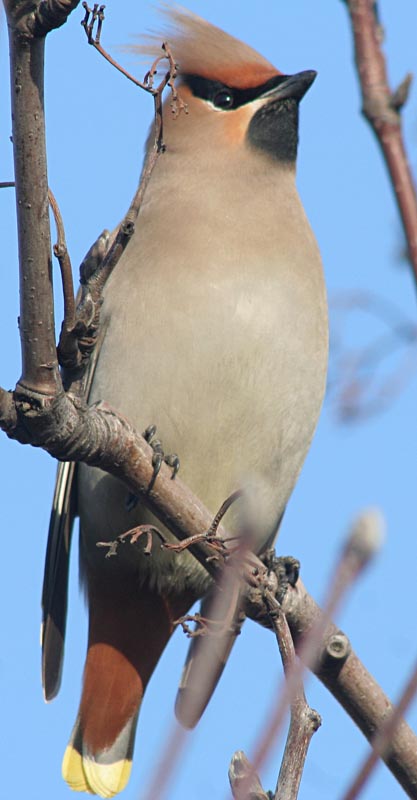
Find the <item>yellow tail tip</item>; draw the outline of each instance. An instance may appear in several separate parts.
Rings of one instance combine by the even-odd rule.
[[[69,743],[65,751],[62,766],[62,776],[72,790],[82,792],[92,793],[86,780],[83,767],[83,760],[79,752]]]
[[[103,798],[112,798],[126,787],[130,776],[132,764],[131,760],[123,759],[107,764],[86,756],[81,756],[72,745],[68,745],[64,755],[62,770],[63,777],[71,789],[98,795]]]

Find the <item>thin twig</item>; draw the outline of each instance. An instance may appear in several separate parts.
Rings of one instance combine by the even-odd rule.
[[[296,800],[298,793],[309,745],[313,735],[321,725],[320,715],[307,704],[301,677],[299,681],[295,680],[293,694],[290,700],[290,725],[276,788],[274,800]],[[290,675],[296,664],[296,657],[293,639],[284,613],[281,606],[270,591],[266,589],[264,596],[278,644],[285,674]]]
[[[373,512],[368,512],[359,518],[351,531],[336,568],[322,612],[316,618],[304,639],[299,644],[297,650],[299,661],[293,663],[287,673],[285,683],[276,694],[279,700],[275,709],[264,729],[262,736],[256,748],[255,755],[251,760],[254,770],[258,770],[264,762],[283,724],[288,706],[297,692],[306,666],[313,671],[317,669],[319,653],[333,614],[339,605],[343,596],[367,563],[378,547],[381,535],[381,518]]]
[[[139,81],[124,70],[101,46],[100,39],[104,17],[104,6],[95,5],[92,9],[84,1],[83,6],[86,12],[82,24],[86,32],[88,41],[110,63],[137,86],[152,94],[154,101],[154,145],[147,152],[138,187],[128,210],[120,225],[106,241],[106,245],[101,252],[101,258],[96,257],[95,269],[81,270],[81,294],[76,313],[76,323],[72,333],[78,336],[79,352],[74,352],[73,343],[70,336],[69,348],[60,349],[60,356],[66,366],[65,379],[66,387],[76,394],[81,393],[84,382],[84,374],[88,367],[91,355],[96,345],[100,324],[100,313],[104,286],[118,263],[135,230],[135,224],[154,168],[158,159],[165,149],[163,133],[162,97],[164,89],[169,86],[172,97],[171,108],[175,114],[186,107],[176,93],[175,80],[177,73],[177,66],[167,43],[162,43],[162,54],[157,57],[146,74],[144,81]],[[163,61],[168,61],[168,69],[156,87],[154,81],[158,65]],[[94,36],[94,27],[97,22],[97,30]]]
[[[412,76],[406,76],[400,87],[400,91],[391,92],[388,82],[386,63],[381,48],[381,28],[377,17],[375,0],[345,0],[351,19],[355,51],[355,57],[362,94],[363,106],[363,113],[372,127],[382,151],[391,179],[403,225],[415,281],[417,282],[417,195],[404,144],[401,127],[400,108],[406,101]]]
[[[238,489],[229,496],[223,503],[218,511],[215,516],[208,532],[208,536],[216,534],[219,525],[224,516],[229,509],[236,500],[242,497],[243,493],[243,489]]]
[[[62,283],[64,304],[64,311],[63,330],[68,332],[74,329],[75,321],[75,308],[74,289],[71,263],[66,243],[65,231],[61,213],[57,202],[50,188],[48,190],[48,198],[54,217],[57,233],[57,241],[53,247],[54,254],[58,260],[60,267]]]
[[[96,542],[96,547],[101,548],[107,548],[108,550],[105,557],[109,558],[117,555],[118,548],[120,544],[125,544],[130,537],[129,545],[135,545],[142,536],[146,536],[146,542],[142,552],[146,555],[151,555],[153,544],[152,534],[157,535],[161,542],[165,542],[165,536],[161,533],[157,527],[151,524],[142,524],[131,529],[118,536],[115,540],[109,541],[100,541]]]
[[[103,24],[105,18],[104,13],[105,5],[94,4],[93,8],[89,7],[87,2],[83,1],[82,5],[85,11],[85,16],[81,23],[86,33],[88,43],[94,47],[102,56],[102,57],[136,86],[155,95],[160,92],[160,87],[154,88],[153,83],[154,76],[157,74],[157,68],[160,62],[166,58],[165,54],[157,57],[151,67],[147,72],[143,81],[141,81],[130,73],[111,56],[101,45],[101,36]],[[166,84],[164,77],[162,84],[164,89]],[[97,28],[94,36],[94,27],[97,22]]]
[[[301,670],[297,669],[296,655],[292,636],[282,608],[271,591],[265,589],[264,597],[271,621],[272,628],[276,636],[285,674],[291,682],[291,693],[289,697],[291,715],[288,735],[274,796],[274,800],[296,800],[298,793],[310,741],[314,733],[322,723],[319,714],[309,707],[304,694]],[[253,781],[259,781],[255,768],[247,760],[245,772],[245,776],[240,779],[239,784],[233,790],[235,800],[246,800],[251,794]]]
[[[234,551],[226,545],[238,540],[237,549],[239,549],[241,542],[241,537],[237,536],[229,537],[227,541],[217,536],[217,531],[222,519],[233,503],[243,495],[243,490],[239,489],[227,497],[214,517],[212,522],[208,530],[194,536],[188,537],[180,542],[174,543],[166,542],[163,546],[169,550],[180,552],[199,542],[205,542],[211,546],[213,550],[213,558],[218,558],[222,557],[223,561]]]
[[[162,105],[161,100],[164,89],[169,86],[172,95],[171,106],[172,111],[176,116],[182,111],[187,111],[187,106],[178,95],[176,88],[175,81],[177,74],[177,66],[167,41],[161,44],[162,54],[155,59],[151,67],[146,73],[143,82],[130,73],[110,56],[108,52],[102,47],[100,39],[104,20],[104,5],[95,4],[92,10],[84,0],[85,16],[82,25],[86,32],[88,43],[94,47],[108,62],[136,86],[152,94],[155,101],[155,119],[156,141],[158,151],[164,148],[162,133]],[[159,64],[164,61],[168,61],[168,69],[156,87],[154,79],[157,74]],[[93,35],[94,26],[97,21],[96,36]]]

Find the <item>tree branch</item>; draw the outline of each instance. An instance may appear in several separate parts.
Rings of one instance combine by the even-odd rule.
[[[18,4],[9,3],[6,7],[9,27],[13,138],[20,273],[20,331],[22,355],[22,373],[19,383],[30,389],[37,388],[41,394],[53,393],[59,390],[61,383],[58,368],[54,335],[51,252],[45,136],[44,99],[44,39],[31,37],[25,39],[20,33],[21,19]]]
[[[388,169],[402,221],[415,282],[417,282],[417,195],[406,153],[402,133],[400,111],[406,101],[411,80],[411,75],[407,75],[396,92],[391,92],[388,82],[386,64],[381,48],[381,27],[378,22],[375,0],[345,0],[350,15],[355,51],[355,58],[362,95],[363,113],[373,129],[381,149]]]
[[[382,727],[387,715],[394,706],[351,648],[348,637],[331,623],[327,628],[320,643],[319,660],[313,671],[358,726],[370,743],[376,731]],[[401,721],[390,739],[390,751],[383,755],[383,760],[408,795],[415,798],[417,779],[417,738],[405,721]],[[321,611],[308,592],[300,579],[294,587],[289,586],[282,604],[298,653],[303,639],[314,626]]]
[[[60,27],[65,24],[70,14],[79,4],[79,0],[40,0],[32,13],[24,14],[21,19],[20,30],[23,35],[39,37],[44,37],[51,31]],[[27,3],[23,2],[22,5],[27,7]]]
[[[398,725],[416,694],[417,690],[417,666],[415,666],[405,686],[398,703],[388,713],[382,724],[376,732],[371,743],[373,748],[370,754],[366,757],[362,766],[344,795],[342,800],[356,800],[362,790],[368,781],[380,758],[386,756],[391,750],[392,737],[395,733]],[[417,782],[415,782],[414,791],[417,789]]]
[[[275,800],[296,800],[298,793],[309,745],[313,735],[321,725],[320,715],[308,705],[303,688],[302,679],[294,683],[294,690],[290,699],[290,725],[275,793]],[[289,626],[281,606],[271,592],[267,590],[264,595],[275,634],[277,640],[286,677],[293,671],[296,660],[294,645]]]

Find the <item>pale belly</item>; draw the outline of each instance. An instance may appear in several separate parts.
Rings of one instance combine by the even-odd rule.
[[[229,494],[244,483],[252,486],[256,494],[258,550],[274,534],[307,452],[316,425],[324,390],[327,356],[327,320],[319,260],[303,280],[294,280],[293,268],[261,271],[253,276],[241,266],[236,270],[204,270],[181,277],[154,268],[146,281],[139,271],[133,283],[130,263],[118,280],[117,299],[113,298],[112,284],[102,313],[110,319],[96,371],[91,400],[105,400],[126,415],[139,432],[155,422],[166,452],[178,452],[181,463],[181,478],[214,514]],[[126,507],[127,490],[121,483],[97,470],[82,466],[80,482],[80,508],[86,558],[99,570],[101,554],[94,545],[96,540],[109,539],[142,522],[154,519],[141,505],[129,512]],[[191,557],[177,558],[174,567],[165,554],[138,563],[139,572],[162,586],[176,572],[177,583],[194,583],[199,594],[208,584],[204,572]],[[236,514],[231,511],[225,525],[234,530]]]

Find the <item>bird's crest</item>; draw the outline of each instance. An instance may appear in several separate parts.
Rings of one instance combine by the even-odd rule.
[[[237,88],[250,88],[261,84],[280,73],[277,69],[254,49],[193,13],[181,7],[163,4],[158,8],[167,23],[160,30],[142,39],[143,44],[132,46],[130,50],[155,58],[160,54],[162,41],[168,41],[175,59],[179,66],[180,73],[192,74],[218,81]]]

